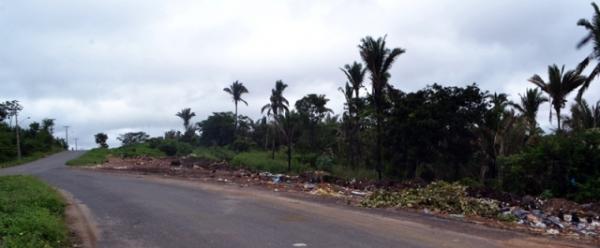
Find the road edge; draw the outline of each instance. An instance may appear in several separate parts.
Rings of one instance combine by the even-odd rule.
[[[65,210],[65,214],[66,222],[70,231],[75,234],[78,242],[80,242],[83,248],[97,248],[97,241],[100,236],[99,230],[89,208],[84,204],[79,201],[70,193],[64,190],[58,188],[56,189],[65,200],[67,204]]]

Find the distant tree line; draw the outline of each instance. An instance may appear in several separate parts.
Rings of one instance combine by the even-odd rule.
[[[516,102],[509,101],[505,93],[484,91],[475,83],[461,87],[433,84],[414,92],[404,92],[392,85],[390,71],[394,63],[406,50],[388,45],[385,37],[375,38],[368,36],[362,39],[358,46],[358,60],[341,67],[340,80],[346,80],[339,89],[345,100],[343,113],[335,114],[327,105],[329,100],[325,94],[310,93],[291,104],[284,94],[288,85],[281,80],[276,81],[269,98],[261,109],[264,116],[256,120],[238,113],[239,102],[248,104],[242,97],[250,92],[241,81],[236,81],[223,90],[231,96],[234,103],[234,112],[216,112],[200,122],[191,123],[195,113],[187,107],[175,115],[183,120],[183,131],[170,130],[160,139],[187,143],[191,146],[221,146],[240,152],[251,150],[269,151],[273,160],[277,152],[284,152],[288,158],[288,170],[293,167],[291,156],[297,155],[316,169],[331,168],[318,166],[321,160],[350,170],[359,169],[375,170],[379,180],[436,180],[461,181],[467,184],[491,187],[526,194],[547,193],[581,200],[600,199],[600,102],[591,105],[582,97],[600,71],[600,10],[593,3],[594,15],[591,20],[581,19],[577,24],[590,32],[577,45],[578,50],[591,43],[592,52],[570,71],[563,66],[549,65],[546,75],[535,74],[528,80],[533,88],[527,89]],[[536,119],[540,105],[548,103],[551,107],[550,119],[557,127],[548,133],[541,129]],[[131,140],[149,139],[143,135],[125,134],[122,140],[125,145]],[[570,94],[577,93],[570,107],[570,115],[563,114]],[[588,75],[583,71],[593,62],[597,63]]]
[[[54,150],[60,150],[68,148],[66,142],[62,139],[58,139],[53,136],[55,121],[54,119],[44,119],[40,122],[33,122],[29,123],[28,127],[23,127],[19,121],[21,121],[19,114],[23,107],[18,101],[14,100],[0,103],[0,163],[19,159],[19,152],[22,157],[30,156],[39,153],[47,153]]]

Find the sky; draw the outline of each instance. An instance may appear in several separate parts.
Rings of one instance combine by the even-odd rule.
[[[339,114],[343,108],[343,96],[337,89],[345,83],[345,78],[339,67],[360,60],[357,47],[362,37],[369,36],[377,37],[387,35],[388,46],[406,49],[392,67],[390,83],[404,91],[415,91],[434,83],[457,87],[473,83],[490,92],[505,92],[515,101],[527,89],[534,86],[526,80],[536,73],[546,78],[548,65],[557,64],[572,70],[591,50],[591,46],[576,50],[576,44],[587,32],[575,23],[581,18],[591,18],[594,12],[588,0],[508,0],[504,1],[456,0],[393,1],[337,0],[210,1],[56,0],[48,1],[0,1],[0,101],[18,99],[24,107],[21,114],[24,124],[44,118],[56,118],[55,136],[64,137],[64,125],[70,126],[69,135],[71,145],[76,137],[80,148],[95,147],[93,135],[99,132],[108,133],[110,146],[118,145],[117,135],[130,131],[144,131],[154,136],[161,135],[169,129],[182,129],[182,121],[174,115],[182,108],[189,107],[196,113],[195,122],[203,120],[213,112],[233,111],[233,101],[222,89],[236,80],[243,82],[251,93],[244,96],[250,105],[240,105],[239,112],[254,119],[261,117],[260,108],[266,103],[276,80],[282,80],[289,85],[284,94],[292,103],[308,93],[326,94],[330,101],[328,106]],[[600,99],[600,82],[596,80],[584,96],[592,103]],[[548,122],[548,103],[541,107],[538,119],[542,127],[548,129],[555,126]]]

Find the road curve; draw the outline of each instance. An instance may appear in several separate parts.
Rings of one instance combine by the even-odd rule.
[[[365,210],[302,199],[282,196],[276,193],[247,188],[243,189],[206,183],[106,173],[64,167],[65,161],[79,156],[83,152],[64,152],[24,165],[0,170],[0,175],[17,174],[32,174],[71,194],[90,209],[100,231],[97,247],[399,247],[582,247],[581,244],[574,244],[495,229],[413,213],[390,214],[383,211]]]

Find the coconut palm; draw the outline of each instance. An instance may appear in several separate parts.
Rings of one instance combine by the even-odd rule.
[[[277,125],[276,121],[279,116],[284,112],[288,112],[288,108],[289,104],[288,100],[283,96],[283,92],[287,87],[288,85],[284,83],[280,80],[277,80],[275,86],[272,90],[272,94],[270,98],[270,102],[262,107],[261,113],[267,112],[267,116],[271,117],[273,121],[273,125]],[[272,159],[274,159],[275,151],[276,132],[273,132],[272,143]]]
[[[521,113],[521,115],[525,120],[527,124],[529,131],[529,135],[532,136],[536,133],[537,129],[537,123],[536,119],[539,108],[541,104],[549,100],[541,94],[543,93],[536,88],[534,89],[527,89],[525,95],[520,95],[520,103],[516,104],[511,104],[515,109]]]
[[[382,178],[382,156],[381,152],[382,142],[382,135],[384,94],[384,90],[390,77],[389,71],[393,63],[399,55],[403,54],[406,50],[399,48],[388,49],[386,46],[385,36],[377,39],[367,36],[361,40],[361,44],[359,46],[360,55],[369,72],[372,86],[372,92],[371,92],[375,109],[376,131],[376,168],[380,181]]]
[[[583,130],[592,128],[596,128],[600,127],[600,101],[596,102],[596,104],[590,107],[588,103],[583,99],[581,99],[571,106],[571,117],[569,117],[565,120],[564,124],[574,130]]]
[[[343,71],[347,78],[348,83],[349,83],[352,88],[352,92],[354,93],[354,97],[358,99],[360,90],[363,86],[364,77],[366,72],[366,68],[363,68],[361,63],[355,62],[352,63],[354,64],[347,64],[343,67],[345,68],[339,68]]]
[[[548,82],[544,81],[540,76],[536,74],[528,80],[547,93],[550,99],[550,102],[555,111],[557,119],[557,131],[561,132],[561,117],[560,113],[562,108],[564,108],[567,101],[566,97],[573,91],[586,83],[587,79],[585,76],[581,75],[581,71],[577,69],[564,72],[564,64],[561,69],[555,64],[548,67]],[[552,113],[550,110],[550,122],[552,119]]]
[[[180,111],[181,112],[176,113],[176,116],[180,117],[183,120],[184,130],[188,130],[190,121],[195,115],[194,111],[193,113],[190,108],[185,108]]]
[[[248,104],[242,97],[243,94],[249,93],[246,87],[240,82],[236,80],[236,81],[231,84],[228,88],[224,88],[223,90],[231,95],[235,105],[235,122],[234,126],[237,130],[238,116],[238,104],[240,101],[248,105]]]
[[[580,19],[576,24],[587,29],[588,33],[577,45],[578,50],[589,43],[593,43],[592,51],[578,66],[578,70],[581,71],[592,61],[590,60],[595,60],[598,62],[587,78],[586,82],[582,86],[578,92],[577,99],[581,99],[583,94],[588,88],[591,82],[595,77],[599,75],[600,71],[600,9],[596,4],[592,2],[591,4],[594,9],[594,14],[591,20],[584,19]]]

